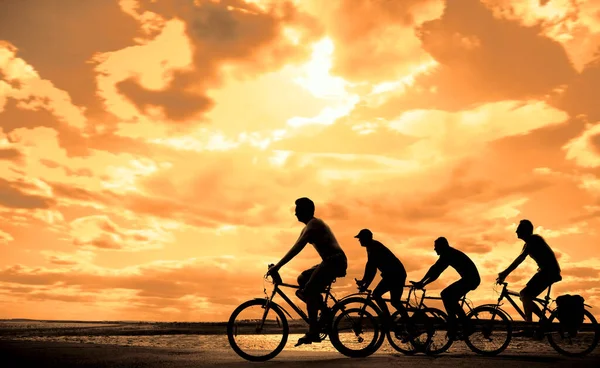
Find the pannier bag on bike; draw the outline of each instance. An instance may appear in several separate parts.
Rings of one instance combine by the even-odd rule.
[[[583,323],[584,317],[584,298],[579,295],[574,295],[566,294],[557,297],[556,300],[558,310],[557,315],[562,331],[568,332],[571,337],[574,337]]]

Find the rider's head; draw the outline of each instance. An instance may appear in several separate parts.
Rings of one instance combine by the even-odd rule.
[[[530,221],[526,219],[522,219],[524,220],[521,220],[516,230],[517,237],[520,239],[525,240],[533,234],[534,227]]]
[[[438,237],[434,242],[434,248],[435,252],[439,255],[445,250],[449,248],[450,246],[446,238],[444,237]]]
[[[315,211],[315,206],[313,201],[306,197],[301,197],[303,198],[298,198],[295,202],[296,207],[295,210],[295,214],[299,221],[305,223],[309,221],[314,215]]]
[[[359,233],[354,237],[359,240],[360,244],[364,247],[368,245],[373,240],[373,236],[372,232],[368,229],[363,229],[359,231]]]

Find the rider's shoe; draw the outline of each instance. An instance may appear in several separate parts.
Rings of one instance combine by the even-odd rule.
[[[295,346],[299,346],[303,344],[319,343],[323,340],[321,340],[319,335],[315,334],[307,333],[302,337],[298,339],[298,341]]]

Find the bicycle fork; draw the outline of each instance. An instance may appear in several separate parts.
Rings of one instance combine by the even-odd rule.
[[[263,315],[259,323],[256,327],[256,333],[257,333],[261,332],[264,326],[268,313],[271,308],[270,307],[271,302],[276,292],[276,290],[274,290],[271,296],[272,297],[267,297],[267,301],[263,307],[262,307],[264,310]],[[276,315],[275,314],[275,319],[278,327],[281,327],[281,323],[278,316]]]

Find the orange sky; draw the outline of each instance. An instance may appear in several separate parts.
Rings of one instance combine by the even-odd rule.
[[[225,320],[240,301],[262,296],[265,268],[282,257],[303,228],[293,215],[293,200],[306,195],[316,202],[316,214],[330,225],[349,258],[348,276],[334,284],[338,297],[356,290],[352,279],[361,278],[367,254],[353,237],[364,226],[399,256],[412,280],[419,280],[436,259],[432,241],[441,235],[474,259],[482,275],[482,285],[468,296],[476,305],[495,298],[493,280],[518,254],[523,244],[514,235],[518,220],[528,217],[558,255],[564,279],[553,288],[553,296],[568,292],[582,294],[600,318],[600,176],[600,57],[600,0],[563,0],[540,1],[474,0],[347,0],[263,1],[122,0],[118,1],[0,1],[0,318],[165,320],[190,321]],[[310,246],[281,270],[285,280],[294,281],[300,271],[318,262],[317,252]],[[530,258],[506,280],[519,291],[537,268]],[[428,289],[433,296],[458,277],[451,269]]]

